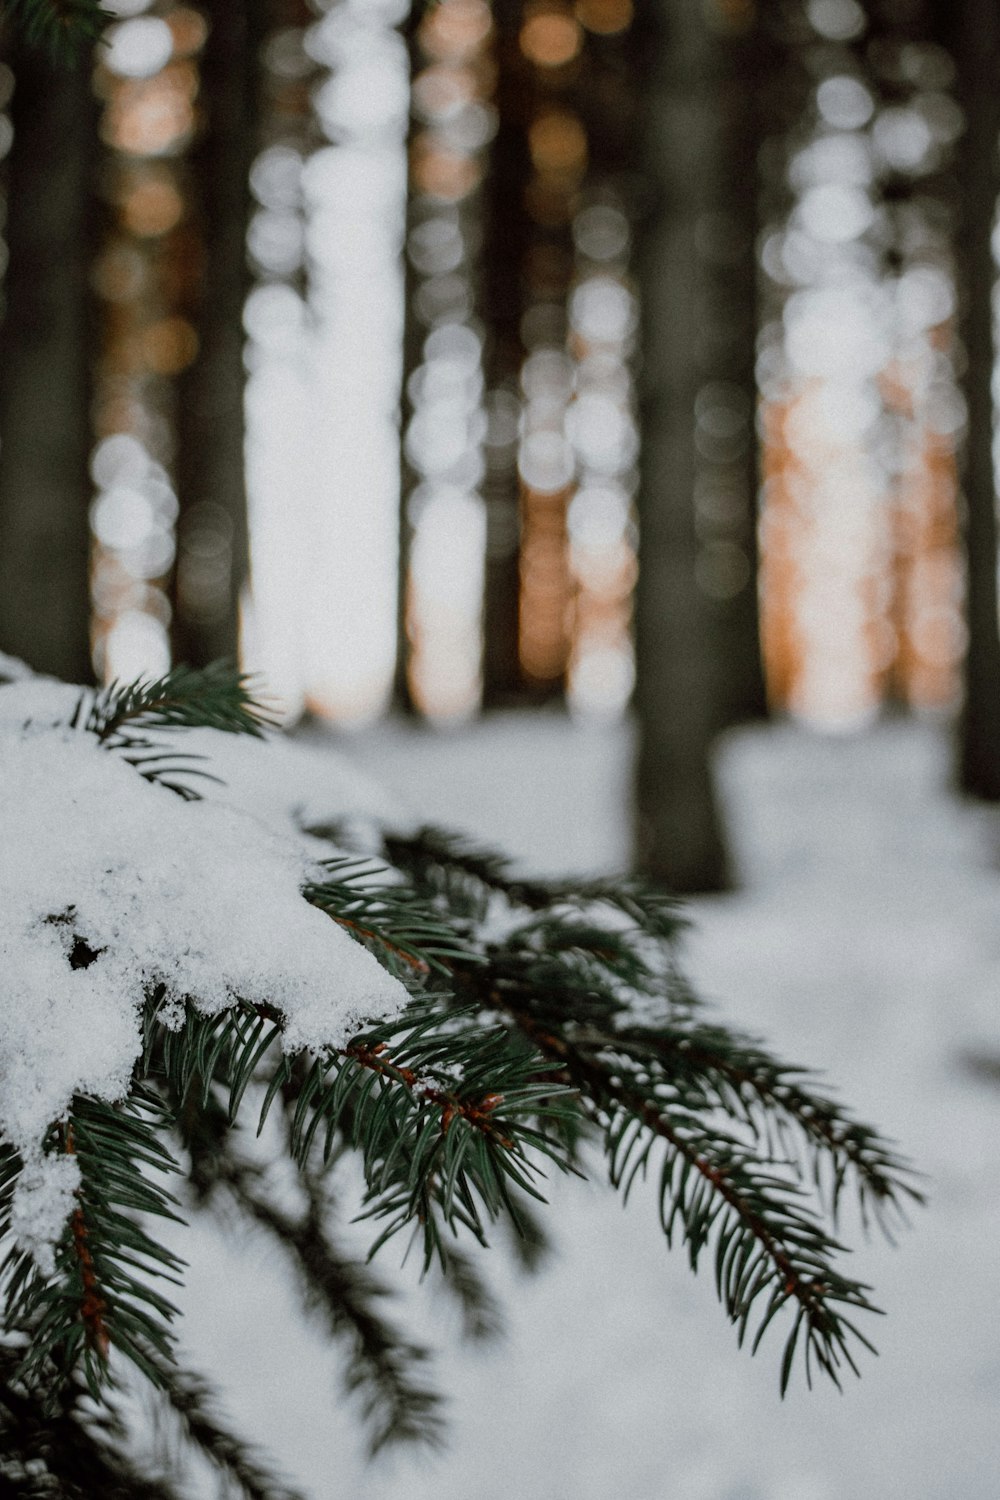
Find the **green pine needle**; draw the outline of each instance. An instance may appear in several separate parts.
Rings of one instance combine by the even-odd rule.
[[[54,62],[63,65],[75,64],[87,47],[100,38],[115,16],[105,9],[100,0],[3,0],[0,14],[27,43],[46,52]]]

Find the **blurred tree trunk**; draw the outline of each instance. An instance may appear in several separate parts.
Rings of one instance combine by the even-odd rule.
[[[757,242],[760,227],[758,159],[763,132],[761,114],[775,72],[771,43],[758,10],[752,3],[734,11],[738,28],[715,38],[721,139],[714,188],[715,206],[703,216],[699,247],[705,264],[711,315],[711,344],[706,353],[709,378],[730,389],[739,402],[728,409],[743,425],[731,435],[721,433],[722,451],[714,464],[706,456],[698,483],[702,500],[698,518],[703,542],[716,545],[715,598],[719,636],[719,727],[767,717],[768,710],[760,631],[757,524],[761,461],[757,424],[756,354],[759,320]],[[713,493],[712,480],[723,481]]]
[[[739,113],[736,65],[730,71],[725,38],[709,25],[703,0],[659,0],[637,42],[647,60],[642,166],[656,196],[639,241],[638,266],[643,319],[641,381],[640,571],[636,605],[638,753],[636,796],[637,861],[645,875],[682,893],[720,889],[727,881],[727,863],[709,765],[710,746],[717,732],[759,699],[759,650],[755,611],[748,592],[740,625],[722,583],[715,587],[704,544],[705,444],[697,429],[696,411],[706,399],[730,399],[734,382],[746,379],[754,337],[753,318],[742,308],[737,322],[719,332],[719,322],[732,315],[714,294],[711,258],[704,255],[706,235],[725,233],[726,215],[756,217],[744,185],[742,209],[726,202],[739,175],[753,176],[750,162],[734,163]],[[753,232],[733,222],[732,269],[753,265]],[[719,394],[720,347],[731,375]],[[743,493],[748,506],[756,489],[743,472]],[[747,465],[752,444],[746,431],[739,461]],[[752,426],[753,410],[744,395],[744,421]],[[724,242],[713,259],[726,259]]]
[[[195,320],[199,351],[178,386],[176,479],[180,504],[175,602],[174,648],[177,659],[199,666],[222,657],[236,660],[238,646],[239,600],[248,573],[248,541],[244,463],[244,419],[243,308],[251,283],[245,246],[250,207],[249,174],[258,142],[258,54],[261,0],[242,5],[212,0],[204,8],[210,29],[200,64],[204,132],[189,156],[203,254]]]
[[[958,774],[963,790],[990,801],[1000,800],[1000,626],[998,622],[997,491],[993,451],[995,407],[992,387],[995,364],[993,291],[997,279],[992,243],[1000,180],[1000,13],[994,0],[937,0],[944,41],[950,47],[957,69],[957,94],[966,118],[966,132],[960,144],[956,175],[961,190],[960,221],[955,241],[960,291],[961,335],[967,361],[962,383],[969,418],[962,465],[969,639],[965,664],[965,699],[959,725]]]
[[[531,102],[530,82],[518,38],[523,15],[523,0],[493,0],[493,19],[498,76],[495,98],[498,113],[497,132],[490,148],[489,169],[485,186],[482,309],[487,331],[485,378],[488,392],[516,391],[525,352],[520,331],[525,305],[524,268],[533,230],[524,199],[530,175],[528,136]],[[519,481],[514,446],[489,447],[484,489],[487,518],[484,615],[483,702],[486,707],[503,706],[524,697],[519,651],[520,553]]]
[[[408,625],[409,574],[414,528],[410,517],[411,497],[420,479],[407,457],[405,438],[415,411],[409,381],[421,362],[424,331],[415,314],[415,302],[419,281],[411,255],[412,232],[416,224],[412,171],[408,164],[407,206],[403,261],[404,291],[404,313],[399,435],[400,443],[400,502],[397,580],[397,639],[393,695],[394,707],[404,715],[417,717],[417,710],[410,687],[410,660],[412,651]],[[408,130],[408,157],[411,157],[418,128],[413,112],[412,85],[423,63],[418,40],[418,28],[421,12],[420,7],[412,6],[402,28],[408,47],[411,87],[411,108]]]
[[[93,171],[97,141],[97,111],[90,84],[89,58],[71,69],[54,65],[38,52],[21,47],[11,59],[17,81],[11,110],[15,138],[9,160],[7,234],[10,256],[6,277],[6,316],[0,331],[0,648],[25,659],[34,669],[73,681],[90,681],[88,558],[91,315],[88,282],[94,231]]]

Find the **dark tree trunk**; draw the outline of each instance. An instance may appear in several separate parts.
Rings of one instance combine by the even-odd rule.
[[[694,502],[700,466],[695,440],[695,402],[712,369],[712,341],[706,339],[708,290],[700,245],[707,215],[717,209],[721,162],[727,143],[723,116],[718,106],[721,77],[717,41],[708,30],[702,0],[660,0],[645,35],[639,39],[649,64],[644,84],[646,111],[642,134],[644,170],[655,197],[640,237],[638,263],[643,318],[641,384],[640,568],[636,605],[638,752],[636,795],[637,863],[645,875],[680,892],[717,890],[726,884],[727,864],[709,764],[710,744],[725,718],[720,654],[723,642],[718,605],[699,580],[700,539]]]
[[[405,437],[414,412],[414,406],[409,393],[409,378],[418,366],[422,344],[421,330],[414,315],[414,302],[417,280],[409,254],[410,232],[413,226],[412,207],[412,187],[408,182],[406,234],[404,245],[404,323],[402,345],[402,372],[399,419],[399,461],[400,481],[398,547],[396,583],[396,652],[392,696],[393,709],[406,716],[415,717],[417,712],[410,686],[411,645],[408,628],[408,581],[414,529],[410,517],[410,500],[418,479],[406,456]],[[411,12],[411,33],[408,37],[410,56],[411,85],[418,65],[414,55]],[[413,138],[413,120],[410,116],[410,143]]]
[[[961,332],[967,363],[962,383],[969,417],[962,467],[965,503],[964,536],[966,550],[968,645],[965,666],[965,701],[959,724],[958,773],[962,789],[985,800],[1000,800],[1000,632],[998,628],[996,484],[993,453],[994,404],[992,386],[995,361],[992,296],[997,274],[991,244],[1000,180],[997,143],[1000,136],[1000,14],[994,0],[939,0],[939,9],[957,68],[957,92],[966,117],[966,132],[960,145],[957,177],[962,195],[956,247],[961,299]]]
[[[178,659],[196,665],[237,656],[239,599],[248,572],[248,544],[244,466],[244,422],[243,307],[250,285],[245,242],[250,208],[249,173],[257,144],[259,0],[243,5],[214,0],[205,7],[210,30],[201,62],[201,93],[206,113],[203,135],[190,156],[204,256],[197,321],[198,354],[179,382],[176,475],[180,507],[175,602],[174,650]]]
[[[760,18],[754,17],[746,31],[716,39],[721,139],[715,180],[715,207],[704,217],[700,248],[706,271],[707,295],[712,308],[712,344],[707,352],[710,379],[722,383],[742,404],[730,408],[733,417],[742,416],[743,427],[732,435],[722,434],[721,463],[702,455],[699,526],[703,542],[718,548],[716,609],[719,639],[719,726],[767,717],[767,700],[760,634],[757,527],[761,456],[757,427],[756,341],[759,323],[757,241],[760,226],[758,160],[763,131],[761,113],[774,73],[772,49]],[[725,484],[717,493],[726,503],[712,505],[711,480]]]
[[[409,575],[414,529],[410,514],[412,496],[421,478],[407,457],[406,436],[416,410],[410,389],[410,378],[421,364],[426,329],[416,313],[416,302],[421,279],[411,256],[412,233],[419,222],[412,170],[408,168],[406,243],[404,249],[404,315],[400,412],[400,505],[397,580],[397,649],[394,679],[394,707],[402,714],[415,719],[419,717],[411,686],[410,676],[412,649],[409,625]],[[413,4],[402,29],[408,47],[411,87],[426,62],[419,41],[419,24],[423,14],[423,8]],[[410,107],[408,153],[410,160],[422,130]]]
[[[17,79],[12,108],[14,139],[9,166],[7,234],[10,256],[6,277],[6,317],[0,330],[0,648],[24,659],[35,669],[73,681],[90,680],[88,561],[91,312],[88,283],[93,237],[93,169],[96,151],[96,105],[91,91],[89,60],[68,70],[25,48],[13,60]]]
[[[527,66],[517,41],[523,14],[522,0],[495,0],[493,10],[498,78],[495,98],[499,125],[491,147],[484,213],[482,310],[487,329],[485,376],[488,391],[516,390],[524,352],[520,323],[525,309],[524,265],[533,229],[524,202],[531,169],[528,142],[531,97]],[[525,696],[519,654],[520,542],[519,482],[513,448],[488,449],[490,460],[484,484],[487,524],[484,606],[483,702],[486,707],[504,706]]]
[[[409,378],[421,363],[424,330],[414,315],[414,302],[418,281],[408,257],[404,267],[403,377],[400,406],[400,510],[397,579],[397,642],[394,681],[394,706],[403,716],[418,717],[418,710],[411,690],[410,673],[412,649],[409,628],[409,575],[414,529],[410,516],[410,502],[420,478],[406,457],[405,436],[415,411],[408,389]]]

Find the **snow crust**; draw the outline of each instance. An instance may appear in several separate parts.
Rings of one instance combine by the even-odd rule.
[[[237,997],[281,1011],[286,1051],[342,1045],[364,1023],[397,1015],[407,1003],[406,990],[370,953],[301,896],[301,885],[319,872],[305,845],[230,805],[186,801],[155,784],[85,731],[59,726],[77,702],[80,690],[34,680],[0,689],[0,1129],[25,1160],[13,1210],[15,1232],[44,1268],[51,1267],[52,1246],[72,1206],[74,1163],[42,1152],[42,1140],[78,1091],[113,1102],[125,1096],[140,1049],[140,1006],[151,987],[164,986],[166,1024],[181,1027],[187,997],[205,1014],[217,1014]]]

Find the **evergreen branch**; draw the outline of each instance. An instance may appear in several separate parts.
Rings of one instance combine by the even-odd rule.
[[[379,1226],[371,1254],[406,1225],[422,1240],[425,1271],[437,1260],[473,1337],[496,1330],[495,1308],[473,1262],[456,1243],[464,1231],[483,1243],[493,1221],[516,1228],[521,1259],[531,1264],[544,1240],[530,1206],[545,1159],[574,1171],[578,1143],[595,1125],[603,1137],[612,1181],[624,1194],[655,1164],[662,1228],[685,1244],[693,1269],[711,1247],[719,1296],[743,1343],[753,1323],[752,1349],[784,1308],[793,1316],[780,1371],[785,1390],[797,1353],[837,1382],[865,1336],[852,1322],[855,1312],[874,1312],[866,1286],[840,1274],[840,1246],[823,1224],[824,1198],[835,1216],[847,1183],[883,1228],[889,1211],[920,1198],[907,1163],[880,1137],[753,1039],[706,1020],[676,961],[681,919],[672,901],[629,880],[537,881],[517,876],[508,860],[429,828],[412,838],[385,837],[388,869],[349,859],[332,859],[302,895],[375,955],[411,992],[405,1014],[315,1051],[287,1052],[284,1015],[275,1005],[239,999],[210,1014],[191,995],[180,1018],[161,986],[145,998],[143,1048],[129,1100],[117,1107],[82,1096],[51,1130],[45,1149],[74,1153],[81,1183],[49,1276],[16,1245],[3,1263],[8,1325],[26,1342],[13,1382],[0,1377],[0,1418],[40,1390],[58,1418],[75,1381],[99,1399],[109,1347],[115,1345],[157,1384],[189,1441],[251,1500],[286,1493],[213,1413],[204,1384],[174,1368],[169,1329],[173,1309],[151,1282],[175,1276],[180,1264],[133,1216],[174,1217],[158,1174],[175,1167],[161,1139],[175,1129],[190,1156],[189,1181],[201,1201],[231,1201],[291,1255],[305,1298],[350,1345],[349,1388],[360,1392],[374,1444],[438,1434],[438,1398],[415,1376],[425,1356],[382,1316],[383,1284],[337,1249],[319,1174],[335,1157],[356,1152],[365,1178],[363,1214]],[[268,720],[240,674],[219,666],[81,697],[73,722],[151,779],[190,798],[198,758],[166,747],[159,735],[198,726],[260,736]],[[233,1132],[249,1091],[264,1121],[280,1099],[287,1154],[298,1168],[306,1208],[297,1214],[271,1202],[261,1170],[239,1159]],[[21,1159],[0,1142],[0,1235],[9,1231]],[[70,968],[87,968],[103,953],[72,932],[74,907],[46,920],[67,927],[65,951]],[[167,1483],[149,1500],[174,1500]]]
[[[691,1027],[623,1028],[605,1041],[607,1046],[625,1050],[635,1059],[655,1059],[669,1079],[697,1074],[711,1090],[706,1100],[743,1117],[758,1137],[767,1139],[772,1125],[783,1117],[795,1125],[813,1151],[813,1177],[818,1189],[823,1189],[822,1162],[830,1163],[829,1202],[835,1217],[849,1172],[855,1177],[863,1217],[871,1213],[887,1236],[892,1238],[885,1210],[892,1209],[903,1218],[902,1198],[921,1204],[925,1198],[913,1181],[913,1168],[872,1127],[857,1121],[833,1099],[807,1084],[812,1076],[807,1070],[780,1062],[754,1040],[719,1026],[696,1025]]]
[[[92,1417],[82,1415],[77,1402],[78,1391],[69,1387],[54,1408],[51,1384],[24,1382],[22,1350],[0,1344],[0,1492],[11,1500],[100,1500],[185,1500],[181,1493],[168,1480],[143,1474],[119,1447],[112,1447]]]
[[[665,1080],[629,1071],[627,1056],[600,1057],[521,1010],[509,985],[497,1002],[514,1011],[520,1023],[558,1066],[557,1076],[577,1087],[604,1135],[613,1184],[627,1196],[637,1176],[645,1175],[657,1139],[664,1145],[660,1176],[660,1217],[668,1244],[678,1223],[688,1246],[692,1269],[697,1269],[701,1251],[715,1233],[717,1289],[728,1315],[737,1325],[742,1345],[753,1305],[766,1293],[768,1301],[753,1342],[754,1352],[776,1312],[790,1300],[799,1305],[781,1366],[781,1391],[786,1390],[801,1328],[807,1329],[804,1347],[807,1381],[813,1361],[838,1384],[841,1361],[857,1373],[847,1336],[873,1347],[841,1310],[843,1306],[878,1313],[865,1294],[870,1288],[840,1275],[831,1260],[843,1248],[823,1231],[799,1184],[770,1169],[776,1164],[726,1131],[703,1124],[704,1098],[686,1102],[660,1096]]]
[[[303,1171],[315,1146],[321,1143],[321,1159],[327,1163],[339,1141],[360,1152],[368,1189],[367,1214],[388,1220],[375,1249],[409,1222],[423,1226],[425,1263],[443,1254],[442,1226],[454,1232],[460,1223],[484,1240],[481,1208],[490,1219],[512,1212],[510,1190],[514,1185],[537,1197],[535,1152],[570,1168],[565,1141],[550,1131],[568,1131],[576,1112],[565,1090],[549,1081],[538,1082],[539,1058],[530,1044],[502,1024],[484,1030],[476,1020],[428,999],[414,1002],[397,1022],[378,1027],[316,1058],[282,1056],[272,1070],[260,1113],[261,1128],[277,1096],[295,1095],[290,1150]],[[156,1027],[159,1001],[154,997],[147,1009],[146,1066],[161,1066],[182,1112],[193,1092],[203,1111],[215,1082],[229,1089],[232,1118],[251,1077],[281,1036],[281,1013],[240,1001],[217,1016],[205,1017],[189,1003],[185,1025],[179,1031]]]
[[[340,858],[324,862],[330,877],[321,882],[311,882],[303,888],[304,897],[357,937],[393,972],[412,987],[420,978],[435,972],[446,975],[455,961],[476,962],[477,951],[455,931],[456,927],[406,885],[374,883],[376,877],[384,877],[386,870],[368,861]]]
[[[199,1206],[210,1204],[219,1185],[229,1151],[232,1121],[229,1112],[220,1098],[218,1090],[199,1091],[191,1088],[182,1100],[173,1089],[168,1089],[168,1099],[173,1109],[175,1127],[188,1157],[187,1182]]]
[[[178,1110],[189,1116],[192,1128],[206,1114],[214,1082],[224,1080],[229,1091],[228,1125],[235,1121],[240,1103],[256,1071],[273,1045],[281,1039],[283,1015],[273,1007],[251,1005],[240,1000],[218,1013],[206,1015],[191,1001],[187,1002],[183,1027],[163,1026],[159,1021],[165,997],[162,987],[147,999],[144,1015],[143,1072],[166,1078]]]
[[[452,1243],[445,1248],[441,1269],[440,1286],[453,1297],[461,1313],[463,1337],[470,1342],[485,1343],[495,1340],[503,1332],[504,1322],[500,1306],[486,1284],[473,1258]],[[524,1223],[525,1210],[522,1205],[517,1206],[518,1228]],[[515,1238],[519,1244],[523,1238],[518,1233]]]
[[[458,1029],[459,1017],[416,1004],[396,1024],[373,1029],[342,1050],[313,1062],[298,1093],[290,1149],[302,1165],[323,1130],[322,1159],[328,1159],[338,1135],[361,1155],[368,1190],[366,1216],[388,1220],[371,1253],[407,1224],[417,1222],[423,1231],[425,1266],[444,1255],[443,1229],[455,1233],[461,1225],[485,1242],[484,1220],[517,1213],[510,1192],[512,1184],[537,1197],[533,1181],[539,1170],[531,1153],[540,1153],[568,1170],[570,1163],[558,1131],[573,1111],[564,1088],[535,1081],[539,1062],[533,1048],[505,1027]],[[271,1082],[271,1098],[291,1074],[288,1061]]]
[[[103,8],[101,0],[3,0],[0,17],[9,21],[13,28],[29,45],[42,48],[56,62],[64,64],[76,62],[87,45],[98,40],[115,17]]]
[[[534,1204],[520,1195],[516,1200],[516,1217],[510,1221],[511,1232],[507,1242],[518,1266],[527,1274],[534,1274],[551,1254],[552,1247],[550,1239]],[[581,1112],[581,1127],[588,1123]]]
[[[431,953],[438,972],[451,978],[458,1005],[489,1005],[512,1017],[518,1030],[499,1028],[485,1044],[481,1025],[445,995],[427,995],[394,1027],[380,1029],[309,1065],[298,1083],[291,1146],[302,1167],[322,1130],[324,1160],[338,1141],[361,1150],[368,1185],[367,1214],[387,1221],[374,1249],[408,1223],[423,1229],[425,1263],[447,1257],[445,1231],[464,1226],[482,1241],[485,1217],[514,1214],[510,1186],[535,1193],[524,1145],[538,1146],[565,1167],[572,1120],[580,1114],[564,1097],[578,1090],[609,1142],[628,1136],[627,1171],[613,1165],[613,1179],[623,1187],[645,1168],[656,1139],[666,1144],[661,1189],[665,1225],[682,1224],[693,1262],[718,1223],[720,1242],[739,1249],[718,1265],[720,1296],[743,1336],[751,1303],[770,1291],[764,1323],[790,1298],[804,1317],[806,1358],[837,1378],[838,1363],[851,1360],[839,1304],[870,1308],[863,1287],[839,1275],[830,1261],[839,1248],[808,1208],[800,1183],[775,1174],[771,1129],[787,1118],[812,1149],[817,1185],[821,1161],[831,1162],[835,1206],[848,1171],[857,1176],[862,1200],[880,1209],[914,1193],[902,1163],[869,1128],[852,1121],[824,1096],[808,1092],[801,1070],[785,1068],[748,1039],[693,1020],[690,1005],[666,994],[668,1019],[655,1028],[631,1022],[631,991],[648,994],[673,983],[673,971],[650,964],[642,942],[664,939],[663,911],[625,897],[609,923],[588,907],[602,889],[597,882],[576,889],[579,918],[566,913],[562,886],[554,910],[539,908],[502,943],[477,949],[469,937],[448,947],[437,912],[419,906],[414,920],[410,887],[370,886],[371,872],[337,862],[330,869],[344,877],[307,892],[334,915],[363,928],[370,943],[416,969],[415,989],[428,983]],[[217,1062],[230,1056],[226,1021],[198,1022],[187,1056],[206,1079],[218,1075]],[[751,1127],[750,1145],[708,1122],[719,1110]],[[274,1074],[265,1104],[292,1085],[293,1066],[286,1058]],[[259,1030],[245,1036],[239,1079],[249,1076],[247,1056],[261,1057]],[[532,1120],[500,1121],[498,1103],[509,1117],[512,1096]],[[559,1141],[536,1128],[547,1111],[558,1118]],[[519,1075],[504,1076],[517,1034],[536,1045],[515,1042]],[[801,1176],[800,1164],[787,1152],[781,1168]],[[473,1093],[472,1077],[491,1084]]]
[[[840,1313],[840,1305],[878,1313],[865,1294],[871,1289],[836,1272],[830,1258],[844,1248],[829,1237],[812,1217],[800,1187],[768,1170],[742,1142],[722,1131],[706,1132],[695,1117],[663,1109],[639,1094],[605,1079],[601,1092],[622,1103],[621,1115],[609,1115],[606,1130],[614,1186],[627,1187],[650,1158],[649,1143],[658,1136],[665,1144],[660,1176],[660,1216],[669,1245],[675,1221],[680,1223],[688,1247],[692,1269],[697,1269],[700,1252],[716,1232],[716,1285],[729,1318],[737,1324],[742,1345],[753,1304],[766,1292],[767,1304],[752,1345],[755,1350],[775,1313],[792,1299],[800,1305],[782,1360],[781,1391],[785,1392],[801,1327],[806,1326],[806,1372],[811,1384],[811,1355],[838,1386],[841,1361],[859,1374],[847,1337],[851,1334],[874,1353],[869,1340]],[[633,1127],[637,1118],[648,1128],[648,1136]]]
[[[102,745],[117,752],[147,780],[160,784],[186,800],[199,800],[200,794],[190,783],[190,778],[220,780],[203,767],[204,755],[167,749],[157,735],[192,728],[204,728],[259,738],[276,723],[250,691],[251,679],[222,661],[200,671],[178,665],[159,680],[142,680],[126,685],[114,683],[97,694],[82,694],[72,721],[97,737]]]
[[[135,1222],[133,1212],[175,1219],[172,1196],[142,1172],[143,1164],[161,1172],[178,1170],[155,1129],[163,1123],[153,1097],[136,1089],[119,1107],[77,1095],[67,1120],[53,1129],[48,1148],[74,1155],[81,1177],[76,1204],[55,1251],[54,1274],[46,1276],[28,1254],[14,1247],[3,1262],[7,1281],[6,1326],[30,1333],[30,1344],[25,1357],[25,1378],[36,1378],[50,1357],[65,1375],[80,1366],[90,1395],[99,1400],[110,1345],[116,1345],[155,1382],[156,1372],[144,1353],[147,1345],[167,1355],[170,1345],[168,1326],[176,1309],[148,1283],[151,1276],[174,1281],[183,1263]],[[8,1179],[0,1235],[10,1232],[9,1205],[13,1189]],[[10,1156],[4,1165],[10,1179]]]
[[[191,1089],[183,1106],[175,1099],[182,1137],[196,1167],[198,1190],[204,1200],[226,1189],[238,1210],[271,1236],[293,1262],[304,1304],[322,1311],[333,1334],[340,1340],[349,1335],[350,1361],[346,1379],[348,1391],[361,1391],[363,1420],[370,1428],[372,1453],[391,1442],[417,1440],[436,1444],[440,1439],[439,1396],[415,1379],[416,1367],[427,1359],[426,1351],[406,1341],[382,1316],[376,1304],[390,1294],[366,1267],[340,1254],[329,1236],[321,1191],[313,1173],[306,1167],[300,1176],[309,1205],[305,1216],[296,1218],[276,1207],[262,1187],[260,1170],[237,1159],[230,1148],[229,1118],[217,1088],[204,1093]],[[297,1099],[294,1074],[302,1075],[301,1063],[281,1091],[290,1131]],[[224,1067],[218,1070],[226,1087],[229,1080]]]
[[[583,909],[602,906],[618,910],[646,934],[671,944],[687,924],[674,898],[626,876],[577,881],[548,881],[515,876],[511,861],[504,856],[437,827],[425,826],[412,836],[387,833],[383,841],[388,861],[411,877],[416,893],[483,919],[490,894],[500,895],[513,906],[548,914],[560,907]]]
[[[409,877],[417,893],[433,903],[441,903],[448,911],[480,921],[486,916],[490,896],[497,892],[513,902],[525,886],[513,877],[511,861],[495,852],[478,846],[463,838],[432,826],[425,826],[412,837],[388,833],[383,836],[384,850],[390,863]],[[530,900],[517,903],[531,905]]]
[[[700,1020],[682,977],[671,970],[649,969],[642,949],[635,950],[630,933],[543,919],[512,933],[503,949],[491,954],[485,971],[456,972],[458,994],[492,1003],[498,985],[518,996],[518,1005],[533,1015],[544,1015],[550,1028],[563,1035],[568,1025],[575,1046],[591,1056],[626,1054],[637,1065],[657,1069],[662,1084],[675,1088],[685,1107],[706,1112],[718,1109],[745,1122],[771,1152],[773,1130],[783,1148],[788,1144],[783,1122],[794,1124],[810,1153],[816,1187],[823,1187],[821,1168],[828,1164],[830,1206],[835,1215],[848,1177],[853,1175],[865,1219],[870,1212],[888,1235],[887,1209],[903,1217],[903,1200],[922,1201],[910,1166],[872,1128],[857,1121],[835,1101],[810,1086],[807,1070],[781,1063],[753,1039]],[[660,996],[662,1017],[654,1024],[637,1022],[633,1013],[634,996]]]
[[[334,1338],[348,1339],[349,1359],[345,1380],[347,1391],[361,1395],[362,1418],[369,1431],[369,1444],[372,1454],[393,1443],[419,1441],[435,1446],[441,1442],[441,1396],[417,1378],[417,1371],[428,1359],[428,1351],[402,1337],[398,1330],[383,1317],[377,1305],[390,1294],[367,1267],[338,1252],[326,1229],[323,1199],[311,1174],[302,1175],[308,1196],[305,1216],[296,1218],[278,1208],[258,1185],[254,1169],[228,1162],[225,1176],[241,1209],[273,1236],[293,1263],[305,1305],[322,1313]]]
[[[264,729],[275,723],[249,689],[251,678],[221,661],[201,670],[178,666],[158,680],[140,680],[128,685],[113,683],[96,696],[84,721],[86,729],[105,743],[135,729],[162,729],[207,728],[261,738]]]
[[[290,1487],[267,1466],[251,1445],[224,1426],[215,1409],[216,1400],[213,1390],[205,1380],[151,1350],[146,1353],[158,1372],[158,1383],[168,1407],[179,1420],[185,1439],[211,1462],[223,1478],[238,1485],[243,1500],[304,1500],[302,1493]]]
[[[848,1170],[856,1177],[863,1213],[871,1206],[885,1228],[883,1210],[905,1197],[920,1200],[906,1165],[871,1128],[852,1120],[830,1099],[805,1087],[806,1073],[780,1064],[750,1039],[698,1022],[690,993],[672,963],[658,969],[649,963],[642,942],[654,939],[669,954],[678,927],[672,910],[627,887],[609,891],[601,881],[575,885],[516,881],[503,860],[426,829],[416,840],[387,840],[387,851],[428,901],[454,897],[456,881],[465,888],[464,910],[485,914],[487,899],[469,894],[476,884],[536,914],[482,956],[476,970],[459,960],[450,967],[459,996],[500,1005],[565,1068],[556,1077],[581,1089],[610,1136],[631,1121],[630,1177],[647,1163],[654,1139],[666,1142],[661,1185],[665,1227],[682,1222],[694,1265],[712,1227],[719,1223],[719,1288],[724,1304],[744,1336],[751,1306],[765,1290],[771,1293],[759,1332],[789,1298],[800,1309],[781,1369],[784,1390],[802,1326],[808,1377],[814,1361],[836,1381],[841,1362],[854,1366],[847,1335],[869,1342],[843,1315],[843,1305],[872,1310],[863,1286],[840,1275],[830,1262],[840,1248],[826,1233],[807,1204],[801,1183],[773,1173],[772,1126],[783,1140],[781,1118],[794,1124],[812,1152],[813,1174],[820,1187],[822,1162],[830,1163],[830,1204],[836,1213]],[[629,990],[647,994],[666,987],[664,1021],[656,1027],[630,1024]],[[701,1123],[719,1109],[751,1126],[753,1145]],[[643,1086],[624,1099],[617,1073],[626,1059]],[[626,930],[599,922],[594,906],[614,907],[630,920]],[[800,1163],[788,1153],[782,1164],[793,1178],[801,1175]],[[689,1181],[700,1179],[707,1192],[689,1191]],[[740,1250],[725,1262],[723,1253],[735,1242]],[[726,1266],[740,1268],[735,1280],[724,1274]],[[754,1266],[755,1280],[747,1283],[746,1264]],[[565,908],[581,911],[575,921]]]

